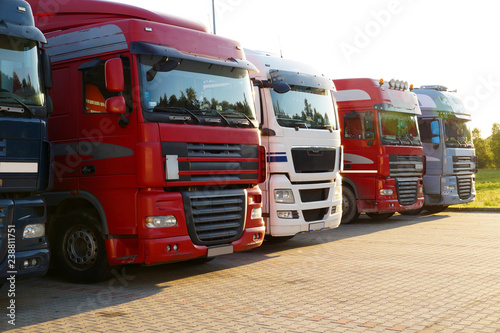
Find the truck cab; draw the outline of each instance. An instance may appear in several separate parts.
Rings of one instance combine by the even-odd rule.
[[[376,220],[386,219],[396,212],[418,209],[423,206],[423,183],[422,178],[424,161],[422,144],[417,123],[417,116],[421,113],[416,96],[407,82],[393,79],[388,82],[366,78],[333,80],[338,90],[335,95],[339,109],[342,143],[344,147],[343,192],[343,212],[342,223],[350,223],[363,213]]]
[[[0,284],[8,279],[11,283],[17,279],[45,274],[49,266],[49,251],[45,228],[47,215],[45,202],[39,193],[49,189],[51,182],[51,150],[47,135],[47,121],[50,111],[50,100],[47,94],[47,89],[50,85],[50,62],[39,46],[47,41],[40,30],[35,27],[31,8],[27,2],[19,0],[2,0],[0,4],[0,82]]]
[[[261,128],[262,142],[266,148],[268,165],[267,180],[259,185],[263,192],[263,215],[266,222],[266,234],[268,239],[279,240],[287,239],[296,234],[335,228],[340,224],[341,212],[341,178],[339,172],[342,166],[342,151],[337,111],[333,94],[335,88],[332,81],[311,66],[259,51],[245,50],[246,56],[260,71],[251,74],[253,80],[258,120]]]
[[[54,80],[53,90],[54,112],[49,122],[49,137],[54,144],[55,176],[53,192],[46,193],[51,241],[56,266],[65,277],[74,282],[89,283],[109,278],[114,266],[135,263],[149,265],[194,259],[209,260],[215,256],[252,249],[262,244],[265,230],[261,212],[261,192],[257,185],[265,179],[265,149],[261,144],[255,113],[249,70],[256,70],[246,59],[241,46],[238,42],[208,33],[207,28],[198,23],[124,4],[101,1],[70,0],[53,7],[49,1],[31,0],[38,25],[47,38],[46,52],[51,56]]]
[[[441,85],[429,85],[413,90],[417,96],[422,113],[417,117],[426,161],[426,172],[424,179],[425,209],[431,212],[438,212],[444,210],[450,205],[471,202],[475,199],[476,194],[475,187],[475,174],[477,170],[477,158],[473,144],[471,126],[471,114],[461,97],[456,93]]]

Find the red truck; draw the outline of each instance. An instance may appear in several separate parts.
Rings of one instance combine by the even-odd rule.
[[[423,182],[424,162],[422,145],[419,135],[417,116],[421,113],[416,95],[411,92],[407,82],[392,80],[386,84],[383,80],[360,78],[334,80],[337,91],[335,95],[337,101],[341,128],[341,139],[344,147],[343,194],[343,210],[342,223],[350,223],[363,213],[374,219],[385,219],[397,212],[417,209],[423,206]]]
[[[69,0],[54,6],[53,1],[31,0],[37,26],[44,32],[48,42],[45,49],[52,59],[54,112],[49,123],[49,137],[54,147],[54,190],[46,195],[49,213],[48,233],[57,267],[69,279],[76,282],[92,282],[107,278],[113,265],[139,263],[148,265],[198,258],[202,259],[258,247],[263,241],[265,227],[261,216],[262,196],[257,184],[265,180],[265,149],[261,144],[254,108],[249,70],[255,70],[254,66],[246,60],[242,49],[237,42],[211,34],[200,24],[122,4],[109,2]]]

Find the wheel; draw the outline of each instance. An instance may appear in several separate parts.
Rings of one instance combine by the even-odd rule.
[[[389,212],[391,213],[367,213],[365,214],[371,218],[371,219],[379,221],[380,220],[384,220],[388,218],[389,218],[394,215],[394,212]]]
[[[434,206],[426,206],[425,209],[426,210],[430,213],[433,214],[441,212],[447,209],[448,207],[448,205],[438,205]]]
[[[281,243],[289,240],[294,237],[294,235],[290,236],[274,236],[266,235],[265,238],[266,241],[270,243]]]
[[[423,205],[421,208],[410,210],[400,211],[399,213],[402,215],[417,215],[424,210],[424,209]]]
[[[341,223],[346,224],[350,223],[358,218],[360,214],[357,210],[356,198],[352,190],[347,187],[343,187],[342,190],[343,197],[342,200],[342,214]]]
[[[57,268],[61,274],[71,281],[78,283],[93,283],[111,278],[111,270],[107,258],[103,234],[99,219],[94,211],[90,210],[81,210],[69,214],[62,219],[58,225],[59,232],[56,238],[55,251]]]

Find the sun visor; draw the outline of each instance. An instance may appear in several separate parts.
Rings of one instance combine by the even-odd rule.
[[[130,49],[132,54],[144,54],[159,55],[171,58],[183,59],[188,60],[236,68],[244,69],[255,72],[259,72],[257,68],[250,62],[246,60],[232,58],[225,60],[217,58],[211,58],[198,55],[183,53],[174,48],[145,42],[130,42]]]

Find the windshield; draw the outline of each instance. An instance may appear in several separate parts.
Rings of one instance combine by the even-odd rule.
[[[335,122],[335,108],[332,96],[330,91],[323,89],[292,85],[291,90],[286,93],[280,94],[271,89],[271,94],[275,116],[279,125],[284,127],[322,129],[332,129],[332,122]]]
[[[447,147],[473,147],[472,134],[471,135],[470,123],[468,120],[464,120],[456,118],[450,118],[448,119],[444,119],[445,141]]]
[[[167,60],[163,55],[139,55],[139,63],[142,86],[141,97],[145,118],[151,121],[176,122],[207,125],[223,125],[257,127],[251,85],[247,70],[226,66],[182,59]]]
[[[413,145],[417,146],[421,145],[417,122],[417,116],[413,114],[389,111],[379,111],[380,135],[382,144],[401,145]]]
[[[38,55],[37,42],[3,35],[0,35],[0,105],[9,104],[21,109],[25,106],[43,106],[44,100],[39,78]]]

